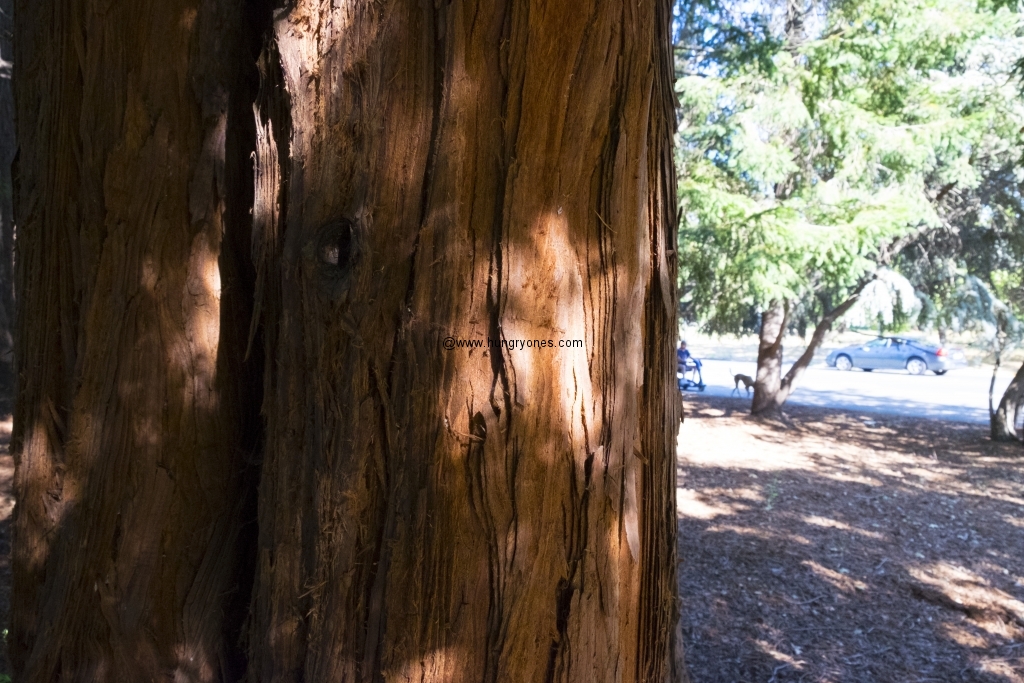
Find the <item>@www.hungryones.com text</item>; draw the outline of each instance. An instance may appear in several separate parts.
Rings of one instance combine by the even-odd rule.
[[[442,345],[445,350],[485,348],[498,348],[510,350],[522,350],[540,348],[584,349],[584,341],[580,339],[564,339],[560,340],[542,339],[494,339],[490,338],[482,339],[470,339],[447,336],[442,340]]]

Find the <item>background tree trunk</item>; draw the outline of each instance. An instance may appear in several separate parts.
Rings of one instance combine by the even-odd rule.
[[[996,410],[990,414],[990,436],[993,441],[1015,441],[1020,439],[1020,435],[1016,432],[1015,420],[1024,398],[1024,365],[1023,363],[1006,389]]]
[[[763,414],[778,411],[781,406],[779,395],[782,384],[781,371],[783,352],[782,343],[788,319],[788,304],[781,300],[773,300],[762,313],[760,330],[757,366],[751,410],[751,414]]]
[[[864,280],[852,293],[848,298],[825,315],[817,325],[806,348],[784,377],[780,376],[783,357],[782,339],[785,333],[788,309],[783,305],[781,324],[778,320],[778,304],[774,303],[770,308],[775,309],[769,313],[769,327],[766,334],[763,322],[760,338],[758,365],[758,379],[764,377],[759,400],[757,383],[755,383],[755,394],[751,411],[753,415],[779,411],[792,392],[796,384],[812,361],[814,356],[833,324],[855,305],[869,280]],[[776,331],[777,324],[782,326]]]
[[[680,399],[674,383],[675,269],[666,252],[676,245],[671,140],[674,122],[668,3],[550,3],[531,0],[367,3],[300,0],[277,20],[260,101],[256,220],[266,355],[267,442],[260,496],[260,544],[251,633],[252,678],[261,681],[365,681],[389,679],[436,681],[662,681],[682,674],[671,636],[676,617],[674,462]],[[555,346],[510,349],[501,343],[551,340]],[[448,339],[481,341],[480,348],[444,348]]]
[[[20,140],[18,179],[18,397],[12,446],[16,465],[10,653],[17,681],[215,681],[236,679],[241,673],[237,640],[248,599],[245,518],[255,516],[255,502],[245,496],[246,462],[256,448],[259,393],[241,362],[251,307],[252,275],[246,265],[252,185],[247,171],[255,70],[249,79],[243,66],[255,60],[242,40],[240,6],[226,0],[146,0],[129,3],[82,0],[23,0],[16,5],[16,87]]]

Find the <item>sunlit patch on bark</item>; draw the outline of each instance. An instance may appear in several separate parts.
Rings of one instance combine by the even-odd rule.
[[[172,357],[185,365],[181,368],[190,378],[190,387],[186,388],[185,400],[196,409],[211,412],[216,409],[218,398],[216,388],[216,366],[220,340],[221,298],[221,280],[218,248],[211,244],[206,232],[201,232],[193,237],[182,304],[185,326],[184,335],[179,348],[172,352]]]

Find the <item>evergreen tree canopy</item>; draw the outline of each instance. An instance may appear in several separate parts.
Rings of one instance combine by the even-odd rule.
[[[854,0],[803,10],[804,20],[794,21],[791,6],[747,14],[704,3],[679,13],[679,35],[691,41],[676,53],[683,73],[676,86],[683,106],[679,141],[681,225],[680,270],[685,294],[684,313],[716,332],[736,332],[751,325],[752,314],[774,300],[825,311],[833,308],[919,235],[947,228],[957,216],[946,209],[950,198],[975,192],[1018,159],[1024,125],[1024,109],[1012,71],[1024,53],[1020,8],[985,6],[962,0]],[[743,35],[729,50],[725,37]],[[775,16],[789,8],[785,22]],[[724,29],[709,23],[731,21]],[[692,40],[703,37],[704,49]]]

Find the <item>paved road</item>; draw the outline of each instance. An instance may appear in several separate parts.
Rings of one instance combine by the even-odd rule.
[[[789,399],[790,403],[879,413],[950,420],[975,423],[988,423],[988,391],[991,369],[967,368],[951,371],[942,377],[931,374],[912,376],[903,371],[879,370],[869,373],[857,370],[842,373],[819,362],[809,368]],[[754,376],[756,368],[753,362],[704,360],[704,379],[707,384],[706,394],[720,396],[734,395],[733,373],[741,373]],[[1003,368],[997,378],[995,398],[997,402],[1012,378],[1015,368]]]

